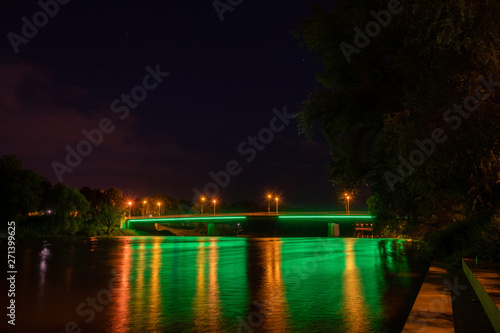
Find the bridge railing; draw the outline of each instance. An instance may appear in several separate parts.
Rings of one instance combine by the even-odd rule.
[[[233,213],[211,214],[192,214],[172,215],[150,216],[132,216],[126,219],[149,219],[172,218],[207,217],[244,216],[361,216],[365,216],[370,214],[366,211],[351,211],[350,214],[347,214],[343,211],[323,211],[321,212],[280,212],[278,215],[274,212],[261,212],[239,213]]]

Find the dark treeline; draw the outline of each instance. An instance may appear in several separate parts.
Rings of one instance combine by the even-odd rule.
[[[300,130],[312,140],[320,130],[330,145],[332,160],[330,164],[331,180],[340,193],[354,191],[363,186],[370,186],[371,194],[368,204],[371,213],[377,217],[378,232],[386,235],[426,239],[434,256],[452,258],[468,255],[499,260],[500,256],[500,83],[500,27],[498,16],[500,5],[499,1],[481,1],[471,2],[451,0],[437,1],[341,1],[329,9],[318,5],[301,23],[295,35],[303,46],[310,51],[318,63],[317,87],[303,103],[297,115]]]
[[[31,170],[24,169],[20,160],[15,156],[9,156],[0,157],[0,214],[2,221],[13,221],[17,223],[16,234],[21,237],[64,236],[86,236],[109,235],[113,233],[128,214],[141,215],[141,211],[136,211],[140,203],[148,200],[158,206],[149,208],[143,213],[158,215],[160,206],[162,214],[180,214],[183,207],[188,207],[187,202],[164,195],[160,195],[138,199],[133,201],[124,197],[122,191],[113,187],[106,190],[85,188],[79,190],[61,183],[53,185],[46,179]],[[6,224],[1,228],[6,228]]]
[[[166,215],[189,214],[201,214],[201,202],[192,203],[188,201],[160,194],[138,198],[126,198],[121,190],[113,187],[106,190],[84,187],[79,190],[62,183],[52,185],[48,180],[31,170],[24,169],[20,160],[15,156],[8,155],[0,158],[0,214],[2,221],[15,221],[18,227],[16,234],[22,237],[69,236],[93,236],[114,234],[127,217],[153,217]],[[229,204],[218,200],[216,207],[216,213],[267,212],[267,206],[250,201],[245,201]],[[213,213],[211,198],[207,197],[204,208],[205,214],[209,215]],[[288,207],[280,205],[280,211],[290,211]],[[1,228],[6,229],[6,224]]]

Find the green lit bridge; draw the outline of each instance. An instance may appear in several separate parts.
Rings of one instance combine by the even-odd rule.
[[[245,233],[254,234],[281,235],[293,234],[296,235],[310,235],[339,237],[342,229],[341,225],[346,224],[350,226],[355,224],[371,226],[373,222],[373,217],[366,212],[352,212],[348,215],[342,212],[291,213],[274,214],[265,212],[267,213],[251,213],[204,215],[175,215],[151,217],[134,217],[127,219],[123,225],[123,228],[147,231],[158,230],[158,225],[205,223],[207,227],[207,236],[219,236],[232,234],[232,227],[237,226],[243,228]]]

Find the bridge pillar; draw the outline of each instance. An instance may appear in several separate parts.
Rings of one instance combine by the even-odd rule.
[[[328,225],[328,237],[340,237],[339,224],[337,223],[329,222]]]
[[[208,223],[207,226],[207,236],[219,236],[219,233],[217,227],[215,223]]]
[[[129,227],[129,220],[125,218],[122,217],[120,221],[120,228],[123,228],[128,229]]]
[[[233,233],[231,225],[227,224],[219,223],[207,223],[207,236],[229,236],[233,235]]]

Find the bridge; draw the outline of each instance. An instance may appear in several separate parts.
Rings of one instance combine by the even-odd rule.
[[[348,215],[343,212],[286,213],[277,214],[273,213],[264,212],[262,213],[247,213],[206,215],[172,215],[152,217],[134,217],[126,219],[123,228],[149,231],[156,230],[158,224],[185,223],[183,224],[200,223],[207,223],[207,236],[217,236],[227,234],[227,225],[248,226],[265,230],[275,233],[288,228],[282,225],[299,224],[308,227],[322,228],[325,236],[337,237],[340,236],[340,229],[339,224],[348,223],[368,224],[373,223],[373,217],[366,212],[352,212]]]

